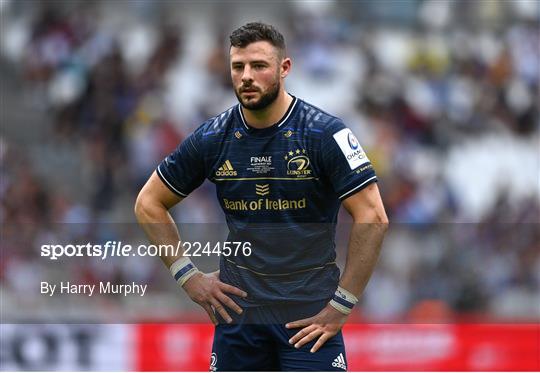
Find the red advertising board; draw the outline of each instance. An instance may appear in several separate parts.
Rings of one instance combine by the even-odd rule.
[[[421,371],[426,370],[441,371],[483,371],[536,371],[540,370],[540,326],[536,324],[426,324],[351,324],[344,327],[344,335],[347,349],[348,367],[349,371]],[[209,369],[213,327],[207,324],[140,324],[136,336],[135,369],[145,371],[205,371]]]
[[[211,324],[139,324],[135,339],[136,353],[134,354],[136,361],[135,370],[140,371],[209,371],[210,359],[214,328]]]
[[[538,324],[475,324],[445,325],[429,324],[425,325],[409,324],[399,325],[347,325],[344,331],[350,370],[361,371],[386,371],[390,370],[405,371],[409,370],[416,371],[428,370],[435,371],[480,371],[485,370],[492,371],[501,370],[536,371],[540,369],[540,330]]]

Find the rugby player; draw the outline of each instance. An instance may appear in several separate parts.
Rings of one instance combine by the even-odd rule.
[[[177,244],[180,237],[168,210],[208,179],[216,185],[217,197],[225,215],[230,233],[226,241],[251,242],[251,255],[221,256],[219,271],[209,274],[201,273],[188,257],[161,257],[175,279],[193,300],[204,308],[215,326],[210,370],[344,371],[348,368],[341,329],[367,283],[377,260],[388,222],[376,183],[377,178],[371,164],[354,135],[340,119],[285,91],[284,80],[291,71],[292,61],[287,57],[284,38],[274,26],[261,23],[249,23],[232,32],[230,39],[230,66],[233,88],[240,103],[205,122],[159,165],[140,192],[135,205],[136,216],[151,241],[156,244]],[[340,203],[355,221],[350,235],[345,268],[341,276],[335,261],[335,231]]]

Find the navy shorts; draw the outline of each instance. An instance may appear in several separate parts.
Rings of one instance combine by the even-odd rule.
[[[319,301],[312,303],[264,306],[256,307],[245,307],[242,315],[237,315],[232,311],[228,311],[234,321],[230,324],[225,324],[222,319],[215,329],[210,366],[210,371],[346,371],[347,364],[344,344],[341,332],[329,340],[315,353],[310,352],[311,347],[315,344],[316,339],[297,349],[287,341],[301,329],[286,329],[284,323],[313,316],[326,306],[327,301]]]

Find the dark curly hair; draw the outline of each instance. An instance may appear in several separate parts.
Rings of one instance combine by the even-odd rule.
[[[274,26],[258,22],[251,22],[253,23],[248,23],[233,31],[229,37],[231,46],[232,47],[244,48],[250,44],[259,41],[267,41],[277,49],[280,57],[283,58],[285,54],[285,40],[283,36]]]

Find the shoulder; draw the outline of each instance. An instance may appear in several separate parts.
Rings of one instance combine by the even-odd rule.
[[[341,118],[331,114],[316,106],[300,99],[299,120],[307,131],[321,134],[325,137],[333,134],[345,128],[347,128]]]
[[[233,121],[235,117],[234,112],[238,105],[234,105],[221,113],[207,120],[203,123],[194,131],[194,135],[200,140],[209,137],[214,137],[222,135],[226,132],[226,130],[233,126]]]

